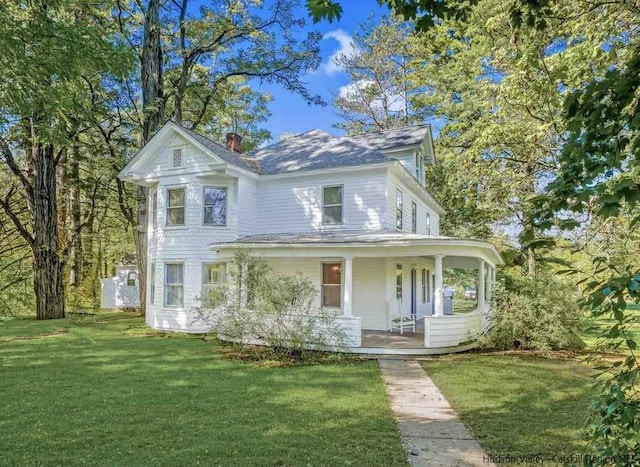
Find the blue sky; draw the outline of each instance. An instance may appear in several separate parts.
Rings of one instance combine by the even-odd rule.
[[[264,125],[271,133],[274,140],[278,140],[279,135],[285,132],[298,133],[317,128],[337,135],[342,133],[331,126],[339,120],[331,104],[334,95],[338,94],[340,87],[349,84],[348,76],[331,62],[331,57],[342,52],[348,54],[351,34],[358,29],[358,25],[368,19],[372,13],[376,18],[389,13],[388,8],[379,6],[377,0],[342,0],[343,14],[341,20],[330,23],[324,21],[314,25],[311,19],[306,20],[308,31],[315,30],[323,34],[324,38],[321,44],[321,52],[322,64],[316,72],[304,76],[303,80],[312,92],[321,96],[329,104],[324,107],[308,105],[302,98],[274,85],[257,86],[258,90],[270,92],[274,99],[269,106],[272,115]],[[306,9],[301,6],[300,14],[307,17]]]

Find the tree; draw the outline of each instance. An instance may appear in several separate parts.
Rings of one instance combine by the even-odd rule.
[[[57,170],[66,160],[66,154],[74,139],[68,115],[81,119],[89,115],[88,92],[84,77],[122,72],[130,62],[105,27],[105,16],[100,12],[102,5],[86,1],[41,0],[22,4],[4,4],[0,6],[0,46],[4,51],[0,60],[3,82],[0,88],[0,156],[10,170],[11,179],[0,201],[2,208],[30,249],[33,260],[34,285],[37,319],[63,318],[65,310],[63,271],[68,248],[61,246],[58,219],[58,199]],[[19,214],[24,208],[30,213],[26,219]]]
[[[429,110],[423,108],[419,111],[412,106],[411,98],[424,90],[409,81],[409,76],[417,65],[411,62],[414,57],[408,39],[413,27],[412,23],[407,23],[396,17],[387,18],[383,17],[377,25],[371,17],[353,36],[352,41],[354,52],[351,56],[341,55],[334,61],[349,75],[350,83],[342,87],[340,93],[335,98],[333,104],[339,116],[343,121],[334,125],[351,135],[409,125],[423,122]]]
[[[193,130],[202,129],[216,140],[228,132],[244,128],[250,132],[245,141],[248,147],[255,146],[270,136],[256,126],[268,116],[265,103],[270,98],[254,91],[246,85],[249,79],[276,83],[303,96],[309,103],[320,104],[322,100],[308,91],[300,78],[302,74],[315,69],[319,63],[319,33],[312,32],[300,39],[300,31],[305,23],[294,15],[295,1],[278,0],[267,6],[247,0],[231,0],[221,7],[215,3],[200,5],[197,16],[192,12],[196,9],[189,0],[172,1],[150,0],[146,3],[117,1],[117,15],[121,33],[139,54],[142,91],[141,146],[147,142],[167,117]],[[137,212],[135,242],[143,313],[146,300],[146,254],[148,189],[140,185],[137,192]],[[130,207],[123,206],[126,214]],[[129,88],[136,89],[135,83]]]

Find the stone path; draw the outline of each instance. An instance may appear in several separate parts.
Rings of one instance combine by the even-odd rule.
[[[413,360],[380,359],[379,363],[390,398],[392,412],[398,422],[401,435],[401,441],[407,449],[410,466],[487,466],[491,465],[481,446],[460,420],[445,398],[419,364]]]

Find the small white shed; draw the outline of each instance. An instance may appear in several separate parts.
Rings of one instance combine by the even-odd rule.
[[[139,283],[137,266],[128,264],[130,265],[120,265],[116,267],[116,277],[102,279],[101,284],[101,308],[106,309],[116,309],[139,308],[140,304]]]

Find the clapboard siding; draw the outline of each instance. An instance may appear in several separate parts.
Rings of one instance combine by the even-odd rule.
[[[476,311],[466,314],[433,317],[429,316],[425,317],[425,347],[432,348],[457,346],[464,342],[471,340],[478,336],[484,330],[484,317],[480,311]]]
[[[238,180],[238,195],[237,200],[238,222],[238,235],[241,237],[251,235],[258,233],[259,227],[256,222],[257,210],[257,202],[258,196],[256,180],[248,177],[240,177]]]
[[[385,224],[387,229],[396,229],[396,193],[398,188],[403,194],[403,220],[402,231],[408,232],[412,232],[412,206],[411,202],[415,200],[417,207],[417,228],[416,233],[426,235],[426,213],[430,213],[430,235],[436,236],[439,235],[439,215],[435,210],[427,205],[425,192],[422,193],[411,187],[390,170],[387,182],[389,187],[388,191],[389,195],[387,199],[387,216]]]
[[[256,234],[267,233],[293,233],[323,230],[379,230],[383,228],[386,214],[385,169],[371,170],[363,169],[361,172],[329,173],[322,175],[298,176],[258,180],[258,188]],[[322,225],[322,187],[327,185],[343,185],[343,224],[330,226]]]
[[[219,158],[205,153],[181,136],[176,134],[170,140],[155,156],[148,159],[145,164],[140,167],[137,172],[146,176],[157,177],[174,176],[178,174],[195,173],[200,173],[207,172],[210,164],[223,162]],[[176,149],[182,149],[182,162],[181,167],[173,167],[173,151]]]
[[[383,330],[387,329],[387,309],[385,297],[386,291],[386,260],[383,258],[355,258],[353,262],[353,314],[362,318],[362,326],[364,329],[379,330]]]

